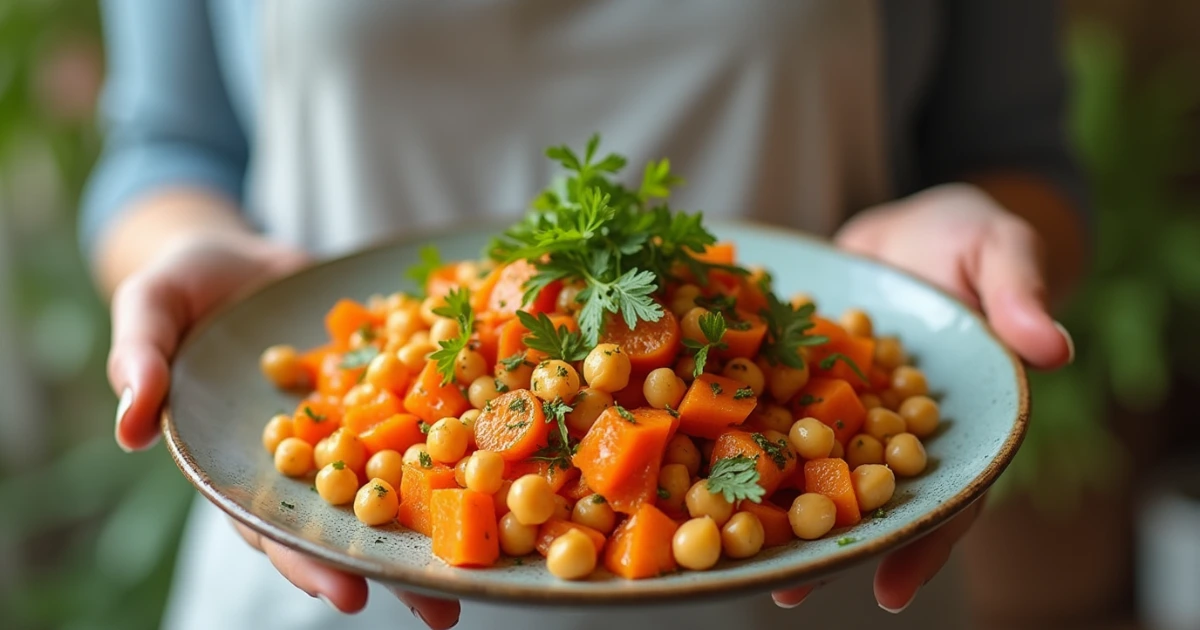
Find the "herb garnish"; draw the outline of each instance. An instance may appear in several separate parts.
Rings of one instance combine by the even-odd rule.
[[[535,317],[524,311],[518,311],[517,315],[522,325],[531,332],[524,339],[526,347],[543,352],[553,359],[561,360],[569,363],[582,360],[588,355],[590,349],[579,332],[571,331],[563,324],[556,328],[547,315],[541,312]]]
[[[637,424],[636,417],[628,410],[618,404],[614,403],[614,408],[620,417],[627,422],[631,424]]]
[[[423,468],[429,469],[433,467],[432,457],[427,452],[423,450],[418,453],[418,458],[420,466]]]
[[[786,467],[787,461],[791,456],[791,452],[785,439],[779,439],[778,442],[772,442],[762,434],[757,432],[750,434],[753,440],[771,459],[781,471]]]
[[[659,499],[664,500],[668,500],[671,496],[670,492],[665,489],[661,487],[657,487],[657,495]]]
[[[336,470],[341,470],[345,469],[345,464],[343,460],[337,460],[339,461],[332,462],[331,466]]]
[[[756,397],[752,388],[748,386],[744,386],[736,390],[733,396],[734,400],[739,400]]]
[[[844,363],[864,382],[869,382],[868,378],[858,365],[854,361],[844,354],[839,352],[835,352],[824,358],[819,364],[822,369],[827,370],[832,369],[835,363],[840,360]]]
[[[719,312],[709,312],[702,315],[698,321],[699,327],[707,342],[703,344],[691,338],[685,338],[682,345],[695,352],[693,378],[699,377],[704,371],[710,350],[714,349],[719,350],[727,348],[726,344],[721,341],[727,329],[725,317]]]
[[[367,345],[355,350],[345,353],[339,367],[342,369],[353,369],[363,367],[367,365],[376,357],[380,354],[380,350],[374,345]]]
[[[414,281],[418,287],[412,292],[415,297],[424,298],[429,279],[443,264],[439,251],[435,246],[429,245],[422,248],[419,253],[420,262],[407,270],[406,276]]]
[[[306,405],[303,409],[305,415],[309,417],[314,423],[320,423],[326,420],[328,418],[322,414],[315,414],[310,407]]]
[[[593,494],[591,499],[592,503],[597,504],[601,504],[606,503],[606,498],[599,494]]]
[[[508,410],[517,413],[524,413],[527,409],[527,404],[524,398],[518,396],[511,401],[508,406]]]
[[[809,335],[805,332],[815,326],[812,320],[815,307],[812,303],[795,308],[790,304],[781,301],[772,293],[766,293],[768,304],[760,313],[767,325],[767,334],[761,352],[772,364],[780,364],[799,369],[805,369],[804,359],[799,354],[800,347],[824,344],[829,341],[828,337],[821,335]]]
[[[382,498],[387,495],[388,489],[380,484],[375,484],[372,489],[377,495],[377,497]],[[428,457],[427,453],[425,457]]]
[[[799,400],[799,404],[804,406],[811,405],[816,403],[823,402],[824,399],[820,397],[816,397],[811,394],[803,394]]]
[[[294,510],[296,506],[294,504],[282,501],[280,503],[281,507],[291,510]]]
[[[418,424],[419,431],[424,435],[428,435],[432,426],[421,419]]]
[[[836,542],[839,547],[846,546],[857,542],[858,538],[847,536],[839,538]]]
[[[430,358],[436,361],[438,372],[442,374],[442,386],[447,385],[455,379],[455,370],[454,363],[459,353],[468,347],[473,330],[474,318],[469,293],[465,288],[456,288],[447,293],[445,306],[433,310],[435,314],[453,319],[458,323],[459,333],[455,338],[439,341],[440,349],[431,354]]]
[[[714,397],[719,396],[723,393],[723,388],[717,381],[713,381],[709,383]]]
[[[543,412],[547,423],[555,422],[558,430],[551,432],[548,445],[540,449],[530,459],[538,461],[545,461],[564,470],[571,468],[571,458],[574,454],[577,445],[572,444],[566,423],[566,417],[573,409],[560,398],[556,398],[552,401],[546,401],[542,403]]]
[[[505,370],[510,372],[515,370],[523,364],[526,364],[525,352],[521,351],[498,361],[504,368]]]
[[[706,485],[709,492],[716,494],[722,494],[726,500],[731,503],[741,500],[749,500],[756,503],[760,502],[766,491],[758,484],[760,476],[754,459],[743,455],[738,455],[733,457],[720,459],[713,464]]]

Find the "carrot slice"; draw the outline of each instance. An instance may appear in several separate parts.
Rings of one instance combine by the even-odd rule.
[[[573,461],[592,490],[604,496],[615,509],[629,514],[654,497],[654,489],[646,491],[647,478],[656,483],[665,446],[670,437],[675,420],[667,411],[643,407],[632,412],[621,407],[610,407],[603,412],[579,444]]]
[[[427,536],[432,535],[431,496],[433,491],[458,488],[454,475],[454,469],[435,462],[429,469],[419,465],[406,464],[403,469],[401,488],[401,498],[397,518],[402,525]]]
[[[813,417],[834,429],[836,439],[844,445],[848,440],[859,432],[865,420],[866,411],[855,391],[848,382],[840,379],[812,378],[796,399],[794,409],[796,418]]]
[[[739,511],[749,512],[755,515],[763,525],[764,533],[764,547],[771,547],[786,544],[792,541],[794,536],[787,511],[782,508],[771,503],[755,503],[748,501],[742,501],[739,506]]]
[[[377,424],[395,415],[401,411],[401,401],[389,391],[382,390],[366,401],[346,409],[343,418],[343,426],[356,435],[360,435]]]
[[[619,345],[629,358],[633,372],[646,374],[655,369],[673,365],[681,343],[681,335],[678,319],[665,307],[659,320],[654,322],[643,320],[638,321],[634,329],[630,330],[621,316],[612,315],[607,318],[600,339],[601,343],[613,343]]]
[[[568,520],[556,519],[550,519],[539,527],[536,540],[536,549],[541,555],[545,556],[554,540],[573,529],[582,532],[590,538],[595,546],[597,554],[602,553],[606,540],[604,534],[594,529]]]
[[[375,425],[358,435],[370,455],[383,450],[393,450],[402,454],[413,445],[424,442],[425,437],[420,428],[420,419],[415,415],[404,413],[398,413]]]
[[[373,326],[379,323],[365,306],[353,300],[343,299],[337,302],[327,314],[325,318],[325,326],[334,347],[339,350],[343,351],[349,348],[350,337],[356,332],[366,327]]]
[[[749,312],[737,311],[739,321],[729,323],[725,333],[722,338],[722,343],[726,344],[727,348],[718,351],[718,356],[725,359],[741,357],[752,358],[757,355],[765,337],[767,326],[764,320],[757,315]]]
[[[745,395],[748,390],[741,382],[726,377],[708,374],[703,374],[696,378],[687,391],[680,405],[680,432],[691,436],[715,439],[730,428],[740,426],[755,408],[757,400],[753,394]]]
[[[521,389],[504,393],[491,401],[477,418],[474,429],[478,449],[498,452],[506,462],[517,462],[531,457],[539,449],[547,446],[551,426],[546,420],[541,401],[528,390]]]
[[[806,461],[804,466],[806,491],[825,495],[834,502],[836,509],[835,526],[840,527],[853,525],[859,522],[861,515],[851,479],[849,468],[846,462],[839,458],[826,458]]]
[[[299,404],[293,416],[293,435],[309,443],[314,445],[322,439],[329,436],[341,426],[342,412],[341,407],[335,399],[318,396],[310,396]]]
[[[439,373],[435,362],[429,360],[422,370],[403,401],[404,409],[431,424],[444,417],[458,417],[472,406],[454,381],[443,386],[441,373]]]
[[[467,489],[441,489],[430,492],[432,553],[452,566],[491,567],[499,558],[500,554],[498,526],[492,496]]]
[[[869,387],[869,375],[866,381],[842,358],[832,359],[833,355],[837,354],[850,360],[865,376],[870,374],[873,364],[875,341],[870,338],[853,337],[838,324],[822,318],[813,317],[814,326],[807,334],[827,336],[830,342],[811,347],[811,363],[814,375],[845,380],[857,389],[865,389]]]
[[[484,310],[494,313],[503,318],[515,317],[517,310],[524,310],[532,314],[553,312],[558,295],[562,287],[562,281],[552,282],[541,290],[529,305],[523,307],[522,302],[525,291],[525,285],[537,272],[536,267],[527,261],[519,260],[501,267],[495,271],[496,277],[491,287]]]
[[[639,579],[653,577],[675,570],[676,566],[672,550],[672,542],[678,524],[653,505],[645,504],[617,528],[610,539],[604,557],[605,567],[611,572],[627,579]]]
[[[794,474],[797,464],[797,458],[784,438],[781,443],[774,443],[761,433],[750,433],[743,431],[728,431],[718,437],[714,444],[710,460],[710,466],[718,460],[742,455],[756,460],[756,467],[759,473],[759,483],[768,497],[778,489],[782,483]]]

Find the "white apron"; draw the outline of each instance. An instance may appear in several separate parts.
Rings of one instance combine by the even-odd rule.
[[[364,2],[345,0],[265,1],[261,16],[263,55],[260,104],[251,171],[249,212],[269,234],[329,256],[408,230],[466,223],[480,217],[516,217],[556,170],[542,155],[545,146],[564,142],[578,148],[594,130],[604,134],[603,147],[629,157],[631,179],[646,160],[667,157],[688,182],[672,199],[673,206],[718,217],[748,217],[830,234],[850,210],[888,199],[876,6],[871,0],[616,1],[568,3],[549,0],[467,0],[455,2]],[[354,617],[341,616],[288,584],[261,555],[245,546],[215,507],[200,502],[185,538],[166,627],[181,630],[381,628],[424,628],[404,606],[376,584],[367,610]],[[871,589],[872,567],[864,567],[827,586],[794,612],[776,608],[767,594],[739,600],[662,608],[575,612],[507,608],[464,602],[460,629],[656,629],[878,628],[892,616],[876,608]],[[898,627],[962,628],[942,596],[924,593]]]

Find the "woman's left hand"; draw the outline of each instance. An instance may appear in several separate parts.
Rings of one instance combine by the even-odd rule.
[[[1027,363],[1038,369],[1058,369],[1073,361],[1074,349],[1070,335],[1049,313],[1041,237],[1025,220],[1008,211],[980,189],[966,184],[951,184],[932,188],[907,198],[864,211],[844,226],[835,237],[837,244],[850,251],[873,257],[908,271],[950,292],[973,308],[980,309],[997,335]],[[875,572],[874,595],[882,608],[896,613],[908,606],[921,586],[931,580],[946,562],[953,547],[968,530],[982,508],[982,499],[934,532],[884,558]],[[796,606],[814,589],[813,585],[772,593],[777,604],[786,607]]]

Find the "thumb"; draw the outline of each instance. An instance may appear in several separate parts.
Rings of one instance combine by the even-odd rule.
[[[984,240],[974,265],[967,264],[967,272],[990,324],[1003,341],[1032,366],[1043,369],[1057,369],[1071,362],[1074,357],[1073,341],[1065,328],[1049,315],[1045,300],[1045,280],[1039,262],[1039,240],[1034,230],[1018,219],[998,224]]]

